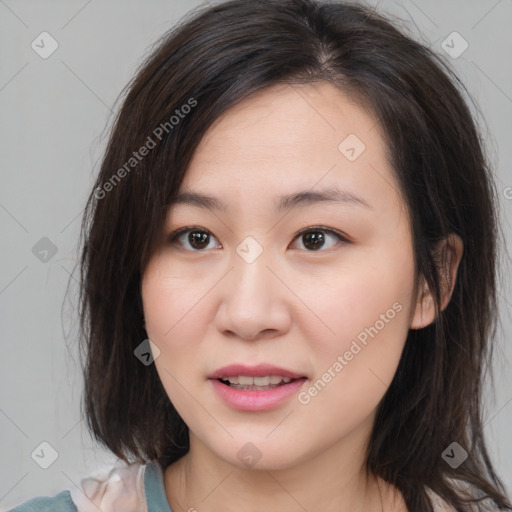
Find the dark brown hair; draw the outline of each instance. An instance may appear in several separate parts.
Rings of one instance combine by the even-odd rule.
[[[488,455],[484,439],[481,397],[484,373],[490,368],[497,315],[497,265],[499,230],[495,187],[476,123],[462,95],[468,93],[444,59],[403,33],[387,18],[363,6],[346,3],[323,3],[310,0],[235,0],[191,12],[159,41],[126,89],[122,105],[113,126],[97,180],[87,202],[81,233],[80,344],[85,383],[82,406],[92,436],[125,462],[157,460],[165,467],[188,452],[188,429],[167,396],[154,365],[142,365],[133,352],[147,336],[142,324],[141,277],[162,229],[167,207],[179,188],[194,151],[205,132],[220,115],[251,94],[278,83],[302,84],[325,80],[351,96],[380,123],[390,161],[411,221],[416,277],[423,275],[436,297],[437,320],[423,329],[410,330],[395,377],[380,404],[366,458],[366,472],[381,476],[401,491],[410,511],[420,512],[433,510],[425,490],[427,486],[460,511],[469,510],[462,490],[457,491],[453,480],[460,480],[478,491],[475,499],[490,498],[502,509],[511,507]],[[436,246],[452,232],[462,237],[464,251],[451,301],[444,311],[439,310],[441,283]],[[470,454],[456,470],[444,461],[440,454],[455,440]]]

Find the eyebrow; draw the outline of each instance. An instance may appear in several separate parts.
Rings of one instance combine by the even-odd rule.
[[[373,207],[364,199],[351,192],[338,187],[333,187],[328,189],[316,191],[301,191],[279,197],[275,204],[274,208],[277,213],[293,209],[317,204],[328,203],[343,203],[352,206],[358,206],[373,209]],[[227,213],[228,209],[227,205],[216,197],[211,196],[191,191],[186,191],[179,194],[170,202],[170,206],[177,204],[185,204],[201,208],[210,209]]]

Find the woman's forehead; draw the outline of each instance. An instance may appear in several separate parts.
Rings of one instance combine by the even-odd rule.
[[[246,98],[223,113],[207,130],[201,142],[201,146],[223,145],[230,141],[233,145],[244,143],[244,151],[266,149],[290,157],[300,153],[301,148],[308,148],[313,143],[316,147],[320,143],[336,148],[346,134],[353,133],[366,143],[382,144],[378,137],[379,127],[376,119],[338,88],[327,82],[315,82],[311,84],[295,85],[275,85],[253,94]]]
[[[277,206],[282,197],[296,195],[301,191],[318,192],[340,189],[339,200],[346,205],[356,205],[355,196],[361,205],[382,204],[383,195],[388,194],[387,202],[396,201],[398,193],[394,175],[387,160],[386,151],[376,121],[363,110],[348,100],[341,91],[326,82],[312,87],[275,87],[251,96],[225,113],[207,132],[193,155],[179,193],[187,191],[218,198],[217,204],[223,202],[219,210],[226,209],[228,200],[240,201],[252,194],[262,195]],[[352,203],[347,200],[352,195]]]

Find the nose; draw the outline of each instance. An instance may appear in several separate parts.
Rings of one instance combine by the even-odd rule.
[[[265,250],[255,261],[249,262],[238,254],[234,254],[232,269],[225,278],[221,293],[221,298],[216,316],[217,329],[226,336],[237,337],[246,340],[255,340],[263,338],[272,338],[285,334],[290,328],[291,320],[290,305],[287,299],[293,295],[287,286],[286,278],[272,259],[266,257]]]

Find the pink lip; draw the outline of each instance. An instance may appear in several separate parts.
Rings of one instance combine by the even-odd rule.
[[[243,411],[262,411],[274,409],[278,407],[288,399],[297,393],[307,379],[303,377],[285,384],[272,389],[264,390],[240,390],[231,387],[214,378],[210,380],[215,390],[222,400],[230,407]],[[270,374],[274,375],[283,375],[282,370],[278,372]],[[235,374],[238,375],[252,375],[243,372]],[[268,372],[263,375],[269,375]],[[224,372],[223,376],[227,376]]]
[[[244,375],[243,376],[259,377],[275,375],[278,376],[288,377],[292,379],[300,379],[305,376],[282,368],[267,364],[262,364],[255,366],[248,366],[240,364],[232,364],[219,369],[207,377],[210,379],[217,379],[225,377]]]

